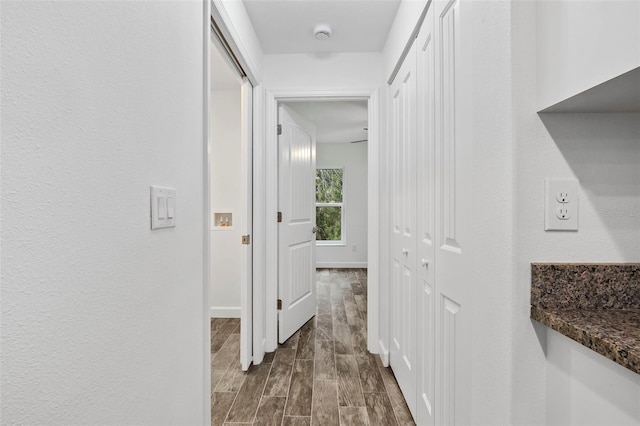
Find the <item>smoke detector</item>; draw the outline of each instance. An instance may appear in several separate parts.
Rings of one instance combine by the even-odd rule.
[[[331,27],[325,24],[318,24],[314,29],[314,37],[318,40],[326,40],[330,38],[332,33]]]

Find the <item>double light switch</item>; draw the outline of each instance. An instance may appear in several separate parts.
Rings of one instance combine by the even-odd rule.
[[[176,190],[172,188],[154,186],[150,186],[151,195],[150,199],[151,207],[151,229],[157,229],[175,227],[176,205]]]

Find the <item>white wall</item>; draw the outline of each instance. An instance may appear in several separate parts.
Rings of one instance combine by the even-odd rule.
[[[2,354],[2,424],[200,424],[205,410],[205,370],[203,276],[203,2],[2,2]],[[153,183],[177,188],[177,227],[150,231],[149,187]]]
[[[212,91],[211,112],[212,117],[211,126],[211,204],[213,210],[220,209],[233,211],[234,226],[229,229],[214,227],[212,214],[211,247],[211,291],[210,296],[212,317],[240,317],[241,230],[239,226],[241,213],[241,94],[239,87],[235,89]]]
[[[471,83],[473,120],[469,123],[470,129],[468,135],[473,135],[473,178],[475,190],[472,227],[475,231],[470,241],[473,260],[473,315],[474,321],[472,347],[473,351],[472,361],[471,418],[479,425],[511,424],[512,385],[510,370],[504,367],[512,363],[513,347],[509,337],[514,271],[510,259],[515,249],[513,243],[513,222],[496,218],[496,205],[505,219],[514,216],[513,206],[510,202],[514,190],[513,163],[512,90],[508,83],[512,77],[510,66],[512,58],[511,39],[511,3],[490,1],[470,2],[474,7],[468,10],[471,28],[467,29],[464,49],[471,54],[469,61],[473,68],[461,70],[461,74]]]
[[[631,426],[640,424],[640,375],[633,372],[615,363],[559,333],[549,329],[547,333],[547,367],[546,424],[550,426],[583,425],[602,425]]]
[[[532,197],[532,193],[522,193],[525,186],[522,181],[527,181],[531,169],[523,155],[523,151],[532,152],[538,149],[539,118],[535,112],[536,86],[535,54],[536,50],[536,1],[523,1],[513,3],[512,62],[513,109],[514,131],[515,167],[512,179],[517,183],[509,202],[513,205],[513,222],[516,232],[511,238],[515,241],[515,253],[510,257],[510,261],[515,263],[516,273],[513,286],[513,310],[511,319],[512,361],[512,424],[517,425],[545,424],[546,401],[546,327],[530,319],[530,296],[531,286],[530,263],[538,260],[536,255],[531,253],[530,241],[525,237],[531,232],[544,233],[543,214],[544,203]],[[540,197],[544,196],[544,181],[533,183],[535,188],[533,193]],[[531,208],[524,202],[534,202],[536,210],[527,210]]]
[[[277,311],[272,301],[276,299],[277,275],[277,232],[275,227],[277,206],[274,188],[277,188],[277,150],[275,142],[270,135],[275,135],[276,112],[273,108],[274,96],[295,91],[313,92],[321,95],[343,89],[353,93],[358,92],[366,96],[373,94],[376,88],[380,87],[382,64],[382,55],[378,53],[341,53],[339,54],[292,54],[264,55],[263,60],[263,83],[254,93],[255,104],[254,129],[261,138],[254,141],[254,208],[258,213],[264,207],[265,214],[254,215],[254,266],[258,265],[255,271],[261,271],[264,264],[264,282],[259,281],[260,277],[254,281],[254,311],[261,301],[266,301],[264,308],[264,316],[259,314],[257,322],[263,324],[264,328],[255,327],[254,356],[260,361],[260,348],[264,347],[268,351],[272,351],[277,345],[275,333],[270,331],[276,330]]]
[[[318,143],[316,151],[316,168],[323,168],[340,167],[344,169],[343,185],[345,221],[344,237],[345,245],[335,246],[318,245],[316,251],[316,267],[355,267],[362,268],[367,266],[367,219],[368,209],[367,184],[367,143],[347,144],[338,144]]]
[[[263,61],[263,86],[268,89],[307,90],[364,89],[373,89],[379,86],[381,73],[382,55],[378,53],[318,53],[316,54],[277,54],[265,55]]]
[[[593,424],[617,424],[617,419],[634,418],[636,425],[640,420],[637,411],[629,410],[630,404],[623,399],[616,405],[601,389],[625,389],[637,405],[640,392],[637,381],[629,380],[629,374],[617,372],[618,366],[592,351],[576,348],[577,344],[529,319],[530,287],[530,262],[640,262],[640,185],[640,114],[536,114],[536,58],[535,19],[536,7],[534,2],[517,2],[514,11],[514,90],[516,158],[515,226],[517,274],[514,298],[515,303],[513,344],[514,424],[583,424],[586,418]],[[579,196],[579,232],[544,232],[544,181],[545,177],[576,178],[580,181]],[[566,362],[568,353],[580,354],[580,368]]]
[[[594,0],[586,1],[556,0],[554,1],[539,1],[537,5],[538,25],[537,29],[538,41],[537,83],[538,87],[538,111],[545,108],[640,66],[640,2],[624,0]]]

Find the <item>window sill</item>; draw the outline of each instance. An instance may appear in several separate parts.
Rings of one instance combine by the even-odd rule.
[[[333,247],[346,247],[346,243],[342,241],[334,241],[336,242],[330,241],[316,241],[316,246]]]

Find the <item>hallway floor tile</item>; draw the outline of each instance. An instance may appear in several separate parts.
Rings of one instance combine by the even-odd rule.
[[[366,345],[366,296],[367,280],[366,269],[318,269],[317,274],[317,314],[274,352],[266,355],[262,364],[251,366],[248,372],[242,372],[239,361],[240,327],[239,319],[213,318],[211,322],[212,384],[212,425],[344,425],[415,425],[391,370],[382,366],[378,356],[367,353]]]

